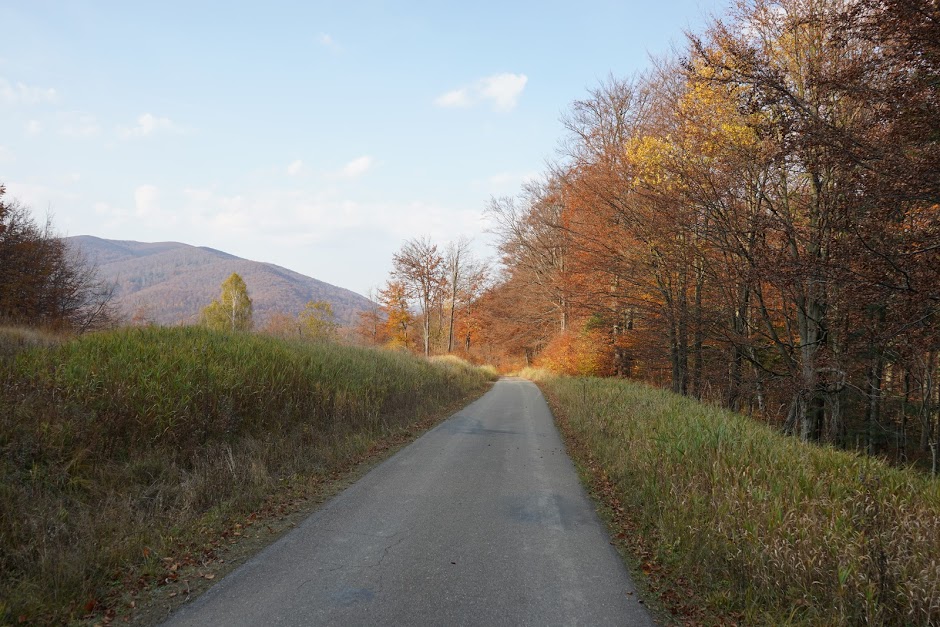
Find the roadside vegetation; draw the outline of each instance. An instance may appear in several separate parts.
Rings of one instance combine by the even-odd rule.
[[[482,392],[494,374],[451,357],[426,361],[406,353],[212,331],[204,328],[136,328],[61,338],[19,329],[0,329],[0,573],[0,622],[62,622],[101,612],[130,580],[144,587],[172,577],[165,558],[183,546],[201,546],[237,517],[241,520],[280,494],[298,495],[358,461],[372,448],[431,414]]]
[[[679,616],[699,622],[720,621],[751,625],[934,625],[940,623],[940,482],[912,469],[892,468],[879,459],[801,442],[744,416],[635,382],[558,376],[530,369],[523,374],[537,381],[550,398],[573,455],[583,469],[620,537],[640,536],[632,547],[637,567],[656,577],[666,605]]]

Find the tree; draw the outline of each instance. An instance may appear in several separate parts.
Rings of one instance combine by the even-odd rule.
[[[232,273],[221,285],[221,291],[219,299],[212,302],[202,311],[203,323],[211,329],[235,332],[251,330],[253,325],[252,317],[253,313],[252,302],[248,294],[247,287],[243,279],[236,273]]]
[[[382,306],[378,301],[381,299],[374,289],[371,288],[367,296],[370,303],[369,308],[358,313],[358,322],[355,328],[355,333],[361,340],[370,345],[379,345],[388,342],[389,338],[388,331],[385,323],[386,319],[382,310]]]
[[[447,352],[451,353],[454,349],[454,339],[455,317],[459,295],[467,278],[467,267],[470,255],[470,240],[463,236],[447,245],[444,257],[444,262],[449,300],[449,320],[448,329]]]
[[[477,306],[479,301],[490,285],[492,271],[490,261],[486,259],[481,260],[475,259],[472,255],[468,255],[462,263],[460,284],[455,305],[461,312],[458,329],[463,338],[463,350],[468,358],[470,355],[472,342],[481,329],[481,322]]]
[[[445,282],[444,261],[436,245],[431,243],[429,239],[423,237],[408,240],[393,258],[393,276],[404,288],[408,297],[417,300],[422,317],[424,354],[430,357],[431,317],[433,307],[441,296]]]
[[[262,333],[276,337],[287,339],[302,337],[302,333],[298,319],[294,316],[283,312],[274,312],[269,315],[265,324],[261,331]]]
[[[385,330],[383,334],[389,338],[388,342],[390,346],[408,348],[410,344],[409,333],[413,319],[409,306],[406,288],[402,282],[390,280],[383,289],[379,290],[378,300],[385,318]]]
[[[519,203],[513,197],[491,198],[484,214],[495,222],[492,230],[499,239],[499,249],[503,256],[503,263],[521,269],[531,280],[531,298],[547,298],[557,320],[558,330],[562,332],[566,330],[570,314],[570,297],[568,265],[568,247],[571,241],[567,237],[563,224],[564,205],[558,179],[550,178],[546,183],[530,183],[525,186]]]
[[[898,447],[904,456],[909,416],[920,414],[922,448],[932,440],[940,451],[940,386],[935,386],[940,358],[940,220],[940,105],[936,88],[940,71],[940,10],[934,0],[739,0],[728,19],[714,20],[701,38],[692,35],[682,60],[659,60],[653,70],[632,80],[611,79],[571,106],[561,153],[539,186],[526,186],[518,197],[492,200],[486,214],[493,220],[505,268],[499,282],[481,299],[484,353],[499,359],[523,351],[526,362],[547,349],[557,358],[569,354],[576,338],[565,330],[591,327],[590,341],[606,344],[616,372],[666,385],[683,394],[721,398],[731,409],[761,412],[803,439],[854,442],[850,428],[863,433],[869,452],[894,434],[888,424],[893,410],[899,424]]]
[[[14,200],[9,202],[4,200],[5,188],[0,184],[0,320],[37,325],[61,326],[80,332],[106,326],[112,323],[115,317],[111,304],[114,286],[98,279],[96,266],[54,234],[50,219],[42,227],[33,220],[28,209]]]
[[[324,301],[309,301],[298,316],[299,328],[304,338],[316,341],[326,341],[336,339],[337,325],[331,303]]]

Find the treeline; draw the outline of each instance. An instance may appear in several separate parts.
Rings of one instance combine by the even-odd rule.
[[[461,238],[440,247],[425,236],[408,240],[393,257],[393,269],[384,286],[369,298],[376,304],[372,309],[359,314],[359,323],[355,329],[358,340],[368,344],[408,349],[429,356],[433,354],[456,354],[472,359],[477,363],[489,363],[483,351],[489,347],[476,347],[483,323],[478,305],[491,282],[492,272],[489,262],[473,255],[470,239]]]
[[[938,374],[940,272],[940,4],[929,0],[742,0],[727,17],[713,20],[702,34],[689,34],[682,54],[659,60],[641,77],[609,80],[569,109],[561,158],[517,197],[493,199],[487,211],[498,233],[506,277],[482,299],[488,319],[485,342],[502,348],[506,362],[535,360],[560,370],[629,376],[672,387],[675,392],[724,403],[732,409],[757,412],[806,440],[822,440],[901,456],[940,447]]]
[[[296,316],[282,312],[273,312],[259,331],[264,334],[285,339],[316,341],[333,341],[339,339],[338,328],[332,306],[328,301],[309,301]],[[246,283],[239,274],[233,273],[221,284],[220,297],[212,302],[201,311],[201,324],[215,330],[234,332],[248,332],[255,329],[253,305]]]
[[[50,221],[40,224],[35,221],[27,207],[14,200],[9,202],[5,197],[5,187],[0,184],[0,324],[26,324],[80,331],[111,325],[115,315],[109,306],[113,287],[97,279],[96,268],[55,234]]]

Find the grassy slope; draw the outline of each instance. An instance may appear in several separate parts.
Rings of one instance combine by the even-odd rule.
[[[625,533],[639,532],[644,571],[662,569],[673,583],[694,596],[671,607],[702,605],[713,618],[724,616],[750,624],[856,625],[861,624],[919,625],[940,624],[940,482],[913,471],[893,469],[880,461],[798,442],[749,419],[663,391],[625,381],[565,378],[531,371],[525,374],[536,380],[548,394],[581,462],[592,467],[596,487],[619,514],[612,516]]]
[[[162,557],[177,547],[201,542],[279,494],[302,495],[307,488],[342,469],[384,439],[409,428],[420,418],[482,391],[493,375],[455,360],[424,361],[405,354],[323,344],[301,344],[250,335],[227,335],[194,328],[164,329],[153,328],[95,334],[57,344],[20,332],[0,329],[0,583],[0,624],[21,618],[42,622],[73,619],[113,598],[128,578],[152,582],[166,573]]]

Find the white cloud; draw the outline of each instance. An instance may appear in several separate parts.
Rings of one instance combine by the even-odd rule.
[[[83,231],[107,237],[147,241],[180,240],[191,244],[211,246],[243,257],[272,262],[344,287],[365,291],[371,285],[382,280],[393,253],[405,239],[422,232],[441,242],[450,241],[462,234],[481,237],[485,225],[474,202],[465,206],[443,205],[413,197],[372,201],[348,195],[343,185],[296,189],[281,186],[261,187],[242,185],[232,188],[213,186],[181,189],[141,184],[132,197],[116,202],[102,197],[98,203],[83,203],[89,210],[80,226]]]
[[[37,135],[41,133],[43,129],[42,124],[37,120],[33,119],[28,121],[25,126],[26,133],[29,135]]]
[[[507,112],[515,108],[528,80],[525,74],[502,73],[480,79],[470,85],[446,92],[434,100],[434,104],[441,107],[470,107],[487,101],[495,110]]]
[[[140,218],[152,217],[160,213],[159,196],[159,191],[154,185],[145,184],[136,188],[134,195],[136,214]]]
[[[497,110],[508,111],[514,108],[526,85],[528,78],[523,74],[504,73],[482,79],[481,91],[483,98],[491,100]]]
[[[286,170],[288,175],[293,176],[298,175],[301,171],[303,167],[303,162],[300,160],[296,160],[289,164]]]
[[[179,132],[181,129],[168,118],[155,116],[149,113],[145,113],[138,116],[136,125],[132,127],[123,127],[118,129],[119,136],[123,139],[127,139],[147,137],[159,132]]]
[[[12,152],[7,148],[1,145],[0,146],[0,163],[9,163],[15,161],[15,158]]]
[[[114,214],[117,210],[109,204],[102,201],[98,201],[93,204],[93,209],[96,214],[101,215],[110,215]]]
[[[120,225],[124,223],[131,217],[130,212],[102,201],[96,201],[92,206],[95,215],[100,217],[105,220],[103,224],[108,228],[112,228]]]
[[[316,37],[317,44],[322,48],[333,54],[337,54],[342,52],[343,48],[336,40],[333,36],[327,33],[321,32]]]
[[[87,138],[97,136],[101,129],[95,117],[91,115],[78,113],[66,113],[59,116],[62,120],[62,126],[59,132],[65,136],[75,138]]]
[[[463,233],[477,233],[481,231],[480,213],[476,208],[461,210],[418,201],[408,202],[362,202],[339,195],[336,189],[316,191],[273,189],[226,193],[214,188],[190,188],[183,191],[179,214],[187,220],[193,233],[211,233],[221,237],[239,235],[276,243],[297,245],[328,241],[345,233],[380,232],[395,240],[410,237],[416,232],[427,233],[445,242]]]
[[[373,157],[366,155],[352,160],[345,165],[340,172],[340,177],[352,179],[359,177],[370,169],[374,162]]]
[[[45,210],[54,212],[59,207],[74,207],[79,196],[73,192],[64,191],[60,186],[48,186],[30,183],[21,183],[14,181],[8,181],[6,185],[8,199],[16,199],[36,212]],[[62,226],[61,222],[57,220],[57,226]]]
[[[30,105],[56,101],[58,97],[56,90],[52,88],[45,88],[28,85],[21,82],[12,83],[3,78],[0,78],[0,101],[9,104],[23,104]]]
[[[468,107],[472,104],[468,90],[469,89],[463,88],[450,91],[443,94],[434,100],[434,104],[443,107]]]

